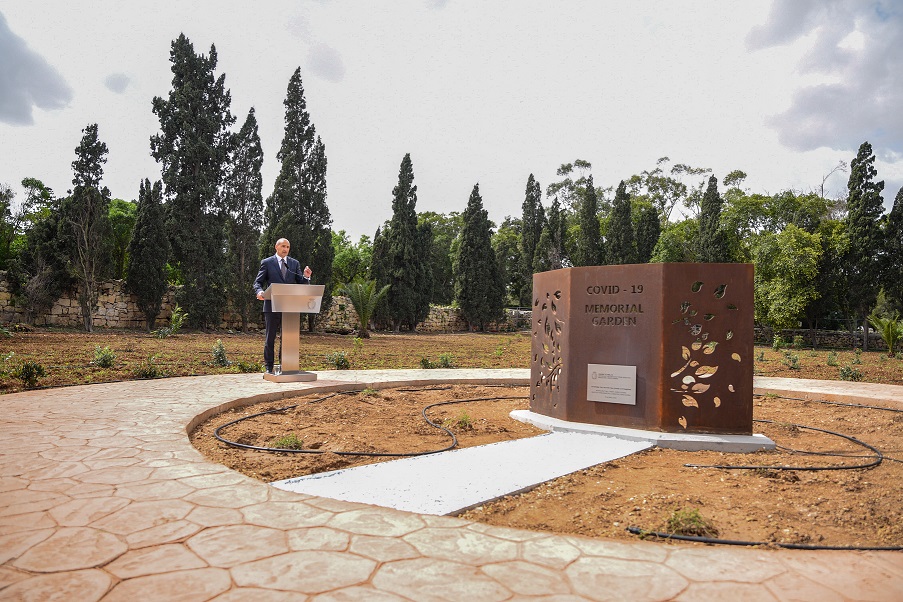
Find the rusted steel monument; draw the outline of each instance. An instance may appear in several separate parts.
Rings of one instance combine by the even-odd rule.
[[[536,413],[567,421],[668,432],[752,435],[753,396],[753,266],[749,264],[715,264],[677,263],[570,268],[534,274],[530,409]]]

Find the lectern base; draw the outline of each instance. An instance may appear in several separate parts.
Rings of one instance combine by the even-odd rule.
[[[276,374],[271,374],[265,373],[262,377],[266,380],[274,382],[297,382],[314,381],[318,378],[315,373],[303,371],[289,371]]]

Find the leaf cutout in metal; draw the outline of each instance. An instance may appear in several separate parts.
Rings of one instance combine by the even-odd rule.
[[[704,283],[701,281],[696,281],[691,287],[692,292],[697,293],[700,291]]]
[[[695,324],[691,327],[690,331],[693,336],[698,336],[701,332],[703,327],[699,324]]]
[[[681,313],[687,313],[688,310],[691,304],[687,301],[681,303]]]
[[[704,315],[704,319],[707,321],[708,321],[712,320],[715,316],[716,315],[712,313],[708,313]]]
[[[708,378],[715,374],[718,370],[718,366],[707,366],[703,365],[698,368],[695,372],[696,376],[700,378]]]
[[[695,398],[690,395],[684,395],[682,399],[682,404],[687,407],[694,407],[698,408],[699,407],[698,403]]]
[[[703,351],[704,354],[712,354],[715,350],[716,347],[718,343],[716,341],[712,341],[705,344]]]
[[[682,347],[682,358],[685,360],[689,360],[691,356],[691,352],[690,351],[687,347],[683,346]]]
[[[702,346],[702,343],[699,341],[695,341],[697,342],[692,343],[691,347],[695,352],[695,350],[699,350]]]
[[[554,294],[553,294],[556,299],[560,299],[562,295],[562,294],[561,290],[556,290]]]
[[[731,356],[731,358],[738,362],[741,362],[741,357],[739,354],[735,353],[734,352]]]
[[[695,383],[695,379],[696,380],[693,376],[687,375],[682,380],[682,382],[686,384],[690,384]]]
[[[693,385],[692,390],[695,393],[703,393],[708,390],[712,386],[707,384],[701,383],[697,383]]]
[[[715,288],[714,296],[719,299],[723,297],[725,293],[726,288],[727,284],[722,284]]]
[[[727,340],[731,340],[733,336],[733,332],[730,330],[729,329],[726,333],[725,338]]]
[[[729,384],[728,387],[729,391],[733,393],[734,392],[735,392],[734,386],[731,384]]]
[[[732,304],[728,304],[727,309],[730,310],[738,310],[738,308],[735,304],[731,303]]]
[[[695,367],[699,365],[699,362],[694,360],[695,361],[691,361],[690,364],[691,367]]]
[[[685,417],[681,416],[678,420],[678,422],[682,428],[686,429],[687,427],[687,421]]]
[[[713,401],[716,408],[720,407],[721,403],[721,402],[720,398],[716,396]]]

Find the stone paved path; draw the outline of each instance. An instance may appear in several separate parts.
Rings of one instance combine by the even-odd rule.
[[[158,380],[63,388],[0,396],[0,600],[151,601],[439,600],[748,600],[903,600],[903,552],[822,552],[701,547],[591,539],[493,527],[454,518],[421,515],[281,491],[205,460],[189,443],[186,432],[207,413],[250,401],[284,398],[299,390],[379,386],[388,383],[423,384],[433,381],[526,383],[527,370],[321,372],[316,383],[279,384],[263,381],[259,375],[232,375]],[[773,387],[786,392],[803,390],[812,383],[782,381]],[[903,401],[900,389],[882,388],[884,398]],[[768,389],[773,384],[761,379],[756,387]]]

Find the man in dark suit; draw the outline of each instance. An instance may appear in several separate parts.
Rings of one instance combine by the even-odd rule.
[[[290,250],[290,242],[284,238],[280,238],[275,245],[275,254],[263,260],[254,284],[254,288],[258,300],[263,300],[263,291],[271,284],[292,283],[309,284],[312,272],[309,266],[305,266],[302,273],[299,261],[287,256]],[[272,374],[274,369],[274,347],[276,335],[281,328],[282,320],[282,312],[273,312],[271,300],[265,300],[263,309],[266,329],[264,349],[264,359],[267,373]]]

